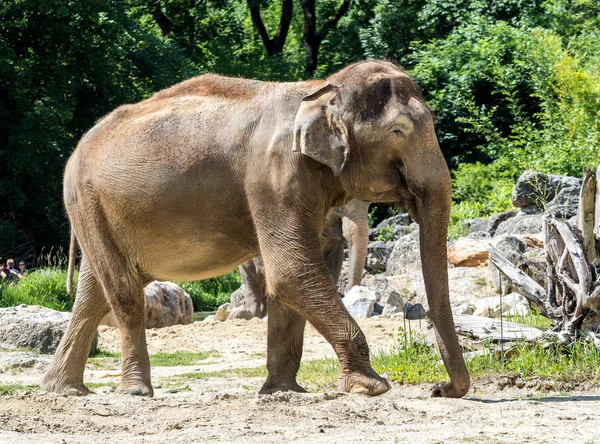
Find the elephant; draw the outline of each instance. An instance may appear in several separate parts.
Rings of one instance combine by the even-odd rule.
[[[344,258],[344,248],[343,239],[347,240],[349,252],[349,280],[340,290],[344,294],[354,286],[361,283],[367,252],[369,231],[368,214],[369,203],[353,199],[344,207],[332,209],[327,216],[324,229],[321,236],[324,259],[333,282],[337,285],[340,275]],[[238,266],[245,290],[244,305],[255,317],[264,317],[267,313],[266,281],[263,260],[258,256]]]
[[[457,339],[449,299],[447,260],[447,233],[451,202],[451,179],[436,137],[433,115],[412,79],[394,63],[372,59],[350,65],[322,80],[280,83],[204,74],[167,88],[138,103],[121,106],[100,120],[82,138],[66,164],[63,183],[63,200],[71,228],[69,275],[72,271],[77,245],[81,250],[80,273],[72,318],[42,382],[42,390],[70,395],[87,395],[83,374],[91,343],[101,318],[112,309],[120,331],[122,373],[118,393],[153,396],[145,331],[144,286],[152,280],[199,280],[221,275],[259,254],[264,262],[268,294],[267,365],[268,375],[259,392],[305,391],[296,380],[302,354],[304,328],[307,320],[332,346],[340,362],[338,390],[375,396],[388,391],[392,385],[371,368],[367,339],[340,299],[322,255],[320,236],[329,210],[346,205],[353,198],[367,202],[390,202],[402,205],[418,224],[423,272],[431,319],[450,381],[434,389],[432,397],[461,397],[469,390],[470,380]]]

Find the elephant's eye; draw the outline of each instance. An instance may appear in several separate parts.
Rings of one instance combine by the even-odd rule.
[[[405,136],[404,135],[404,133],[399,129],[395,129],[392,131],[396,136],[401,137]]]

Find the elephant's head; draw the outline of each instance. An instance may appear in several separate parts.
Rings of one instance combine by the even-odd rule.
[[[369,61],[353,65],[329,77],[321,88],[304,98],[296,116],[294,132],[294,149],[328,166],[339,179],[347,193],[357,199],[372,202],[396,202],[405,207],[419,224],[422,264],[431,315],[435,325],[441,352],[452,382],[436,390],[433,395],[458,397],[465,394],[469,386],[469,377],[458,344],[449,303],[446,242],[451,202],[451,184],[449,172],[436,138],[432,114],[412,80],[399,68],[391,63],[382,61]]]

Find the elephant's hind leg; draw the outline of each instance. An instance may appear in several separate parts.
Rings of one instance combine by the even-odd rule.
[[[302,355],[303,339],[305,320],[298,312],[284,305],[272,297],[268,297],[268,346],[267,363],[268,377],[259,393],[266,394],[283,391],[307,392],[296,381],[296,375],[299,368]]]
[[[110,311],[110,307],[97,280],[91,271],[85,256],[82,261],[75,302],[71,320],[58,348],[53,363],[45,375],[41,388],[47,391],[76,396],[86,395],[90,391],[84,386],[83,379],[84,369],[97,328],[102,318]]]

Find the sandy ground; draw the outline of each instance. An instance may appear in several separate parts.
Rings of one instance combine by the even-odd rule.
[[[71,398],[31,390],[0,398],[0,443],[108,443],[285,442],[292,441],[322,443],[375,442],[444,443],[467,442],[487,443],[526,442],[532,443],[597,442],[600,429],[600,389],[559,391],[506,387],[494,380],[476,382],[469,394],[462,400],[432,399],[428,397],[433,385],[403,386],[395,385],[390,392],[375,398],[331,392],[327,393],[256,395],[263,378],[215,377],[185,381],[186,391],[177,391],[169,381],[177,374],[215,371],[233,368],[251,368],[264,365],[266,346],[266,324],[259,320],[211,324],[203,323],[147,331],[150,353],[181,350],[219,350],[218,354],[192,366],[153,368],[154,398],[149,399],[115,394],[110,387],[95,388],[96,394],[81,398]],[[393,334],[401,322],[384,319],[369,319],[360,322],[372,348],[387,348],[393,343]],[[0,372],[0,384],[38,384],[42,377],[45,357],[32,368]],[[331,347],[310,327],[306,333],[304,360],[332,356]],[[118,383],[118,364],[115,359],[114,368],[93,369],[91,365],[86,371],[86,382]],[[100,346],[103,350],[118,351],[118,331],[103,326],[100,332]],[[5,352],[0,358],[8,359]]]

